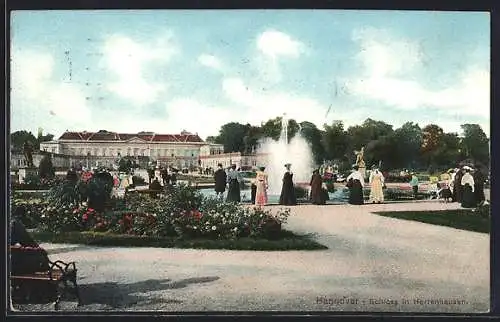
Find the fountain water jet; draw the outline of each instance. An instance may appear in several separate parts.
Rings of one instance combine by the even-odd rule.
[[[292,163],[291,170],[293,174],[294,183],[309,182],[312,172],[313,163],[312,158],[312,152],[308,143],[300,134],[300,132],[289,141],[288,134],[288,127],[289,121],[284,113],[282,120],[282,127],[279,140],[278,141],[268,138],[261,142],[261,146],[258,150],[259,153],[264,153],[267,155],[266,168],[269,178],[269,189],[268,193],[271,195],[280,195],[282,184],[282,180],[285,169],[284,165],[287,163]]]

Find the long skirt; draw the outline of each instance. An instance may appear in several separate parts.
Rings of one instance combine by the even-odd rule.
[[[380,203],[384,201],[384,195],[381,181],[380,180],[372,182],[371,186],[370,197],[370,202],[376,203]]]
[[[252,184],[251,187],[251,203],[254,204],[255,204],[256,198],[257,186],[254,184]]]
[[[467,184],[463,186],[461,206],[464,208],[475,208],[476,206],[476,202],[474,192],[472,191],[472,187]]]
[[[290,206],[295,205],[297,204],[297,200],[295,194],[295,190],[293,184],[289,183],[284,183],[286,184],[283,184],[280,196],[279,203],[281,205],[286,205]]]
[[[353,180],[352,183],[351,187],[349,188],[350,192],[349,197],[349,204],[357,205],[361,205],[364,204],[363,188],[359,180]]]
[[[268,200],[266,188],[264,182],[257,182],[256,187],[255,205],[261,205],[259,206],[266,205],[268,201]]]
[[[241,202],[240,187],[238,180],[234,179],[233,179],[229,181],[229,186],[226,200],[229,202]]]

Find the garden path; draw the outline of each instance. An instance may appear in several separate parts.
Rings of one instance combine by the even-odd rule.
[[[378,216],[372,211],[423,210],[454,209],[459,205],[426,201],[418,202],[355,206],[320,206],[304,205],[293,207],[286,228],[297,232],[315,233],[318,241],[327,246],[329,250],[276,252],[142,248],[92,247],[73,245],[42,244],[53,258],[76,261],[79,268],[79,282],[84,305],[78,309],[75,302],[63,302],[61,309],[66,310],[88,311],[103,310],[218,311],[234,310],[239,311],[345,311],[487,312],[489,305],[489,235],[450,228]],[[461,300],[466,302],[457,305],[424,303],[415,300]],[[23,310],[51,310],[50,305],[28,305],[19,308]],[[402,298],[409,299],[408,303],[402,304]]]

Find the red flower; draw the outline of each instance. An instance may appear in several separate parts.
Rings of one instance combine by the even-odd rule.
[[[199,220],[200,219],[204,216],[203,215],[200,211],[196,210],[194,211],[193,212],[193,217]]]
[[[82,216],[82,220],[85,221],[89,220],[88,219],[88,215],[86,214],[85,214]]]
[[[87,211],[87,212],[91,212],[96,211],[92,208],[88,208]]]

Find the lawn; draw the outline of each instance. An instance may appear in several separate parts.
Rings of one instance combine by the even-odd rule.
[[[277,239],[272,240],[261,238],[240,238],[231,240],[223,239],[219,240],[215,239],[183,239],[171,237],[163,237],[139,236],[86,231],[82,232],[53,233],[51,232],[33,232],[31,233],[35,240],[42,242],[78,244],[97,246],[140,247],[177,248],[208,249],[245,250],[279,251],[294,250],[320,250],[327,249],[327,247],[316,242],[307,235],[298,235],[283,229]]]
[[[395,218],[404,220],[408,220],[437,225],[450,227],[458,229],[482,233],[490,233],[490,206],[472,210],[468,209],[449,210],[431,211],[419,211],[377,212],[373,213],[382,216]]]

